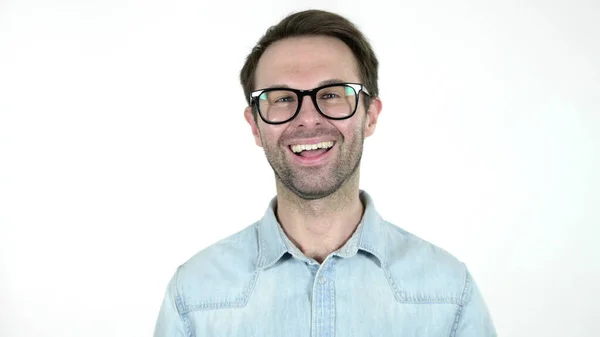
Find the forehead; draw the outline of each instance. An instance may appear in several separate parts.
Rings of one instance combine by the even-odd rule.
[[[349,82],[360,82],[357,62],[350,48],[343,42],[336,38],[324,36],[303,36],[283,39],[274,43],[265,50],[258,63],[255,74],[255,89],[264,88],[276,85],[285,85],[299,89],[309,89],[317,86],[320,82],[333,79],[338,79]]]

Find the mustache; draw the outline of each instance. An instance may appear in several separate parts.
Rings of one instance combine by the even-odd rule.
[[[337,129],[319,128],[321,129],[299,130],[297,129],[291,132],[282,135],[280,139],[280,143],[285,143],[291,140],[294,140],[308,138],[314,138],[322,136],[330,136],[336,138],[340,137],[340,133]]]

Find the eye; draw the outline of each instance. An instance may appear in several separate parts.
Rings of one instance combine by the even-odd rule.
[[[274,100],[274,103],[287,103],[292,102],[294,101],[294,97],[290,96],[283,96],[285,97],[280,97]]]
[[[336,93],[332,92],[328,93],[323,93],[325,94],[321,95],[321,99],[332,99],[341,97]]]

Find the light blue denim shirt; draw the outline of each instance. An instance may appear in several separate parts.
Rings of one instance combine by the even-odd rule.
[[[362,190],[359,195],[365,207],[362,220],[354,233],[344,246],[331,254],[320,264],[304,255],[287,237],[275,217],[276,199],[274,198],[262,219],[239,232],[203,250],[179,267],[168,286],[155,329],[154,337],[199,337],[236,336],[240,337],[293,336],[303,337],[426,336],[486,337],[497,335],[483,299],[465,265],[443,250],[383,220],[377,212],[369,195]]]

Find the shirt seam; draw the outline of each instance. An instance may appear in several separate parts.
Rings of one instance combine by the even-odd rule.
[[[280,260],[282,256],[286,253],[286,249],[277,252],[277,253],[274,257],[270,256],[266,256],[267,253],[271,255],[271,250],[267,251],[267,246],[262,232],[266,229],[262,227],[266,224],[262,220],[257,223],[257,231],[259,251],[256,266],[256,271],[259,271],[273,265]],[[279,237],[283,240],[281,237],[281,233],[278,233]],[[280,230],[278,227],[278,231]]]
[[[189,319],[188,311],[184,310],[185,305],[183,302],[183,298],[180,293],[179,280],[179,276],[182,266],[179,266],[175,274],[175,294],[174,299],[178,315],[183,327],[184,327],[186,336],[190,337],[194,337],[193,331],[191,328],[191,323]]]
[[[456,312],[453,326],[451,331],[449,337],[455,337],[460,323],[463,315],[464,308],[467,302],[467,297],[471,287],[471,283],[468,272],[465,265],[465,284],[463,290],[458,307]]]
[[[182,304],[182,310],[186,314],[193,311],[204,310],[211,310],[233,308],[240,308],[245,306],[248,302],[249,298],[253,291],[258,279],[259,270],[256,270],[253,274],[252,279],[243,291],[240,297],[233,301],[219,301],[201,302],[196,304],[190,305],[186,305],[184,309]]]
[[[413,295],[403,291],[399,289],[396,282],[395,282],[391,272],[387,266],[381,265],[389,285],[391,288],[395,298],[398,302],[408,304],[455,304],[460,306],[462,304],[462,300],[451,296],[447,297],[431,297],[419,295]]]
[[[264,245],[262,231],[263,222],[261,219],[256,225],[258,240],[258,249],[259,251],[257,261],[257,271],[258,269],[263,268],[264,260],[265,260],[264,255]]]

